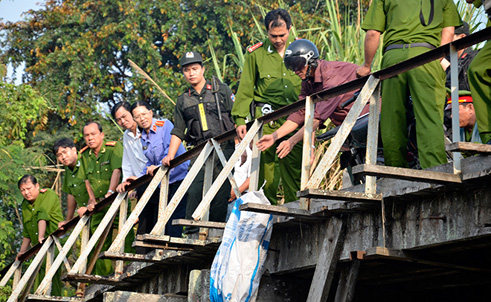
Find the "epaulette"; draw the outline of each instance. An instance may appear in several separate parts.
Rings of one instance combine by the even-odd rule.
[[[41,193],[45,193],[48,189],[41,189],[40,191]]]
[[[255,50],[257,49],[263,45],[263,42],[260,42],[248,48],[247,50],[251,53]]]
[[[90,148],[87,146],[83,147],[79,152],[80,154],[87,150],[88,149]]]
[[[161,121],[159,120],[155,122],[155,126],[156,125],[159,127],[163,127],[165,123],[165,121]]]
[[[115,146],[117,142],[115,141],[109,141],[104,145],[109,146]]]

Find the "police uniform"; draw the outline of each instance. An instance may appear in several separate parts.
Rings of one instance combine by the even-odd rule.
[[[168,153],[171,137],[171,131],[174,127],[171,121],[166,119],[162,120],[153,119],[149,131],[142,130],[141,137],[142,151],[148,161],[141,174],[145,175],[148,167],[152,165],[158,166],[162,166],[162,159],[166,157]],[[140,219],[137,234],[141,234],[150,233],[158,219],[158,208],[160,196],[160,189],[155,191],[147,205],[140,215]],[[168,201],[172,198],[186,175],[189,165],[189,160],[171,169],[169,173],[169,182]],[[182,237],[182,226],[176,226],[172,225],[172,220],[177,219],[184,218],[185,216],[187,201],[187,196],[185,195],[175,210],[165,228],[165,234],[175,237]],[[184,147],[181,143],[175,156],[179,156],[186,152]]]
[[[300,92],[301,80],[296,74],[285,67],[283,59],[268,38],[263,41],[249,48],[246,57],[235,102],[232,111],[232,116],[238,126],[243,125],[250,112],[250,105],[254,101],[255,113],[255,119],[272,111],[297,101]],[[274,145],[261,154],[260,174],[259,185],[263,184],[265,179],[264,193],[273,205],[277,203],[277,192],[280,174],[285,194],[285,203],[297,200],[296,193],[300,188],[300,184],[302,153],[302,144],[296,144],[287,157],[279,160],[279,168],[276,164],[277,160],[276,149],[281,141],[277,141]],[[286,118],[284,117],[263,126],[263,134],[271,134],[285,122]],[[287,46],[294,41],[294,36],[290,35]]]
[[[41,189],[39,195],[36,199],[33,204],[24,199],[22,203],[23,229],[22,233],[23,237],[30,239],[33,246],[39,243],[38,238],[38,221],[42,220],[46,221],[46,226],[45,237],[57,230],[59,222],[63,221],[63,217],[61,209],[59,197],[52,189]],[[60,275],[60,271],[57,271],[52,281],[52,296],[60,296],[61,294],[62,285]],[[35,281],[34,288],[37,288],[44,277],[46,265],[44,261]]]
[[[468,77],[474,105],[475,109],[477,122],[481,139],[483,143],[490,143],[491,139],[491,60],[491,43],[489,39],[470,65],[468,72]],[[481,0],[476,0],[473,4],[478,7],[482,6]],[[491,26],[491,21],[488,20],[487,27]]]
[[[178,97],[174,115],[174,127],[170,133],[176,136],[192,145],[196,145],[221,133],[221,126],[218,118],[216,102],[212,90],[212,83],[207,81],[200,94],[192,87]],[[227,209],[227,202],[230,196],[231,187],[229,182],[225,181],[212,201],[210,206],[209,217],[209,221],[217,221],[221,222],[225,221]],[[192,219],[192,215],[202,199],[203,195],[204,167],[202,168],[189,188],[187,193],[188,197],[187,201],[186,214],[186,219]],[[231,90],[226,84],[218,83],[218,89],[217,93],[219,98],[224,130],[230,130],[233,125],[231,120],[230,113],[234,99],[234,95]],[[234,144],[230,140],[221,145],[225,158],[228,160],[234,151]],[[215,179],[223,168],[218,158],[215,158],[213,177]],[[194,228],[187,228],[187,231]]]
[[[380,125],[384,151],[385,164],[391,166],[407,167],[407,140],[406,103],[411,94],[415,116],[419,159],[423,169],[442,164],[447,162],[444,143],[443,122],[443,108],[445,100],[445,73],[438,60],[430,63],[383,81],[382,86],[382,104]],[[463,25],[458,13],[453,0],[422,1],[418,0],[401,1],[395,0],[374,0],[369,8],[362,27],[365,30],[374,30],[384,33],[384,53],[381,67],[384,68],[424,53],[440,45],[442,28],[446,27]]]
[[[121,169],[122,164],[123,148],[119,142],[113,141],[108,141],[104,140],[100,150],[98,156],[89,148],[82,152],[82,159],[81,164],[83,169],[80,175],[84,180],[89,180],[92,190],[97,201],[104,199],[105,195],[108,191],[112,174],[115,169]],[[113,272],[111,259],[97,259],[94,269],[93,274],[97,275],[106,276]],[[93,233],[101,222],[110,206],[107,206],[101,211],[91,216],[91,233]],[[125,241],[125,252],[135,252],[131,245],[134,239],[134,233],[130,231]],[[106,251],[110,246],[112,242],[113,232],[110,231],[101,251]],[[119,216],[120,215],[116,214],[112,228],[117,231]],[[128,206],[128,212],[130,211]]]
[[[86,207],[88,202],[89,196],[86,189],[85,182],[83,177],[84,173],[83,170],[81,153],[85,151],[89,147],[86,147],[80,151],[75,167],[71,168],[65,165],[65,174],[62,189],[62,191],[75,197],[78,207]]]

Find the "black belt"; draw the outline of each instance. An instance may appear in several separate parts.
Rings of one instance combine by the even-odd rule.
[[[395,49],[402,49],[418,47],[423,47],[431,49],[435,49],[436,47],[430,44],[425,42],[420,42],[422,43],[401,44],[394,44],[390,45],[385,48],[384,53],[390,50]]]

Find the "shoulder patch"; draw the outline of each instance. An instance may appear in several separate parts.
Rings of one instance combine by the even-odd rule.
[[[263,42],[260,42],[248,48],[247,50],[251,53],[255,50],[257,49],[263,45]]]
[[[115,141],[109,141],[104,145],[109,146],[115,146],[117,142]]]
[[[82,153],[88,149],[90,148],[87,146],[83,147],[79,152],[80,153]]]
[[[162,121],[158,120],[155,122],[155,126],[156,125],[159,127],[163,127],[165,123],[165,121]]]
[[[49,190],[47,189],[41,189],[40,192],[43,193],[47,192]]]

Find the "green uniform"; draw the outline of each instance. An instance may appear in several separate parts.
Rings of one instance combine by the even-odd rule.
[[[23,224],[23,229],[22,233],[23,237],[30,239],[33,246],[39,243],[38,238],[38,221],[42,220],[46,220],[46,228],[45,237],[57,230],[59,222],[63,221],[63,216],[58,195],[52,189],[42,189],[33,204],[30,204],[25,198],[22,204]],[[58,270],[52,281],[52,296],[60,296],[61,294],[62,285],[59,271]],[[45,261],[44,261],[34,283],[34,289],[37,288],[44,277],[46,265]]]
[[[468,75],[469,82],[475,108],[477,122],[482,142],[487,144],[491,139],[491,62],[491,42],[488,40],[469,66]],[[477,0],[473,4],[478,7],[481,6],[481,0]],[[487,22],[487,28],[491,25],[490,21]]]
[[[81,178],[89,180],[90,184],[95,196],[98,201],[102,199],[108,191],[112,174],[115,169],[121,169],[122,165],[123,147],[119,142],[107,142],[104,140],[98,156],[90,149],[85,150],[82,154],[82,169]],[[107,276],[113,272],[111,259],[98,259],[94,268],[93,275]],[[93,233],[104,217],[110,206],[91,216],[91,233]],[[119,216],[117,213],[112,228],[114,230],[109,233],[101,251],[106,251],[110,246],[113,240],[113,233],[117,232]],[[130,231],[125,241],[125,252],[135,252],[131,245],[134,239],[134,233]],[[129,206],[127,211],[130,211]]]
[[[447,163],[444,144],[443,119],[443,108],[445,100],[445,73],[437,60],[417,68],[383,81],[382,86],[382,104],[380,125],[384,151],[385,164],[391,166],[407,167],[407,143],[406,104],[410,95],[412,98],[415,117],[419,159],[422,169],[442,164]],[[374,30],[384,33],[384,50],[391,45],[395,45],[419,43],[428,43],[435,47],[440,46],[442,29],[446,27],[463,25],[452,0],[421,1],[417,0],[400,1],[396,0],[374,0],[369,8],[362,27],[365,30]],[[427,47],[407,47],[385,50],[382,61],[382,69],[429,51]],[[431,3],[434,3],[434,12],[432,12]]]
[[[83,170],[82,159],[80,155],[79,156],[77,163],[73,169],[65,165],[65,174],[62,189],[62,191],[68,194],[73,195],[77,203],[78,207],[86,207],[88,202],[89,196],[86,189]]]
[[[301,79],[285,67],[283,59],[268,38],[262,42],[248,48],[249,53],[246,57],[240,83],[232,111],[232,116],[238,126],[243,125],[250,112],[250,106],[253,101],[256,108],[255,113],[256,118],[262,116],[262,106],[267,103],[275,110],[297,101],[301,86]],[[259,185],[263,184],[265,180],[264,192],[272,204],[277,204],[276,194],[281,175],[285,196],[285,203],[297,200],[296,193],[300,188],[302,145],[298,143],[285,159],[278,159],[276,155],[276,148],[281,141],[277,141],[272,147],[262,153],[261,157]],[[263,126],[263,134],[271,134],[286,121],[286,117]],[[290,35],[287,45],[294,41],[294,36]]]

